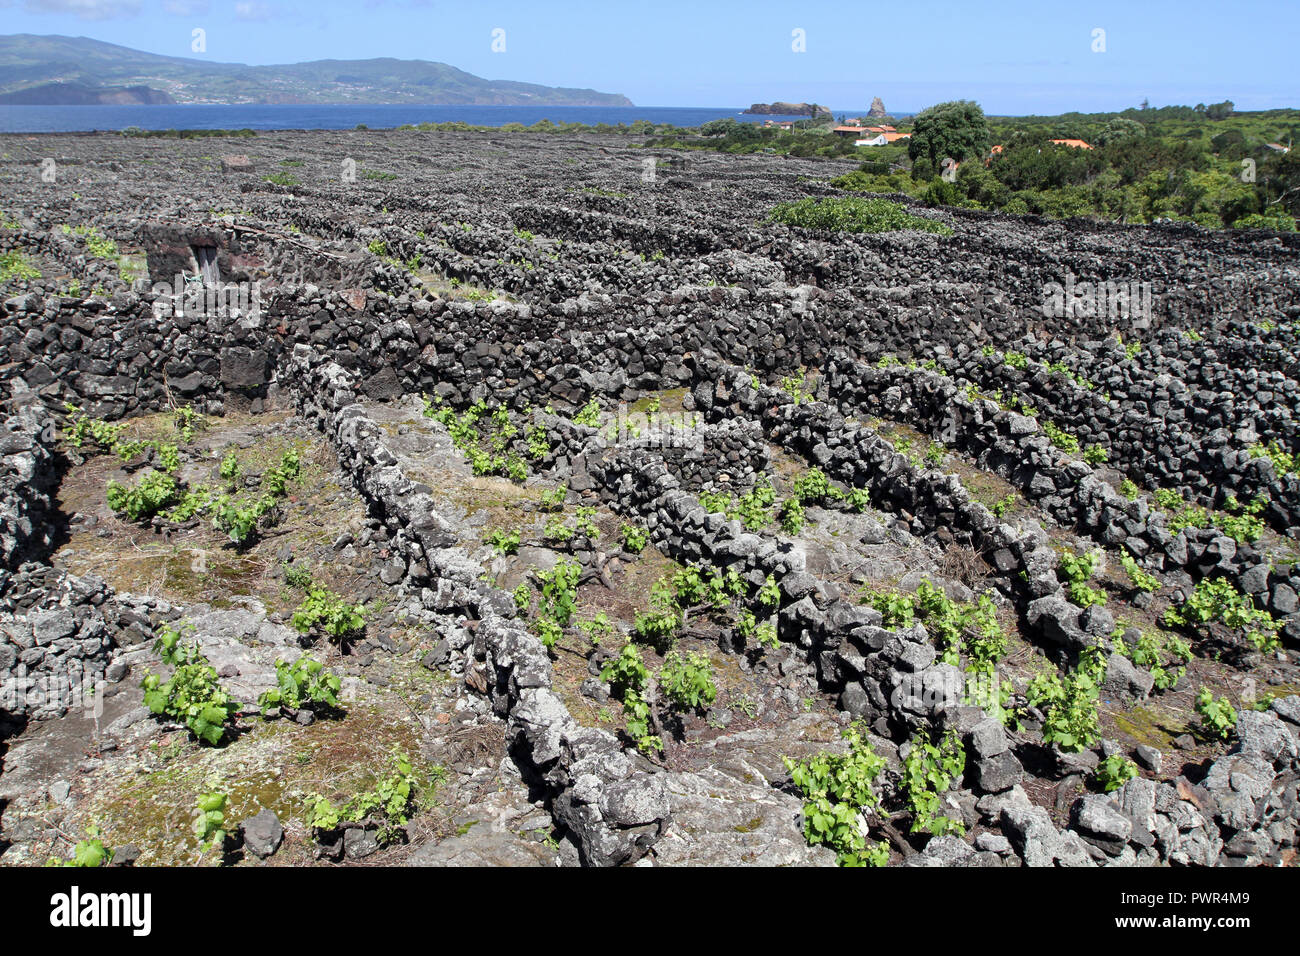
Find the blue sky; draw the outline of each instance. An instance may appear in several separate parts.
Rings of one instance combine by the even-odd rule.
[[[821,102],[839,110],[863,110],[877,94],[891,110],[909,112],[948,98],[975,99],[990,113],[1013,114],[1122,109],[1149,99],[1152,105],[1209,103],[1231,98],[1240,110],[1300,105],[1294,45],[1300,34],[1300,4],[1296,0],[1047,2],[816,2],[640,0],[636,2],[444,2],[433,0],[0,0],[4,32],[81,35],[162,54],[191,57],[191,29],[206,30],[207,59],[258,64],[384,56],[442,61],[481,76],[618,92],[645,106],[729,106],[776,100]],[[492,30],[505,30],[505,52],[492,52]],[[792,31],[804,30],[806,52],[792,51]],[[1093,52],[1096,29],[1104,30],[1105,52]]]

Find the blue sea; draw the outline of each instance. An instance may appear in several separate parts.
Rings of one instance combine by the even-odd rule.
[[[691,108],[671,107],[360,105],[94,105],[90,106],[0,106],[0,133],[115,131],[134,126],[149,130],[182,129],[353,129],[360,123],[376,129],[412,124],[462,121],[475,126],[500,126],[510,123],[531,125],[539,121],[626,124],[642,119],[659,124],[693,127],[715,119],[730,117],[742,122],[807,118],[795,116],[743,115],[743,107]],[[862,115],[861,110],[834,110],[834,115]]]

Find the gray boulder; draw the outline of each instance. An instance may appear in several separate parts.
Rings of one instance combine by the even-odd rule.
[[[270,857],[278,850],[282,842],[284,833],[283,828],[276,814],[267,808],[256,815],[243,821],[239,825],[245,848],[256,857],[263,859]]]

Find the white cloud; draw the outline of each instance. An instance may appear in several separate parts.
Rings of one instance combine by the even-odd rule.
[[[103,20],[137,15],[140,11],[140,0],[26,0],[25,7],[29,12],[59,14],[72,14],[81,19],[94,20]]]
[[[234,6],[235,18],[241,20],[265,20],[270,19],[272,12],[268,5],[258,0],[243,0],[243,2],[237,2]]]
[[[206,14],[210,11],[210,0],[164,0],[163,7],[166,13],[179,16],[190,16]]]

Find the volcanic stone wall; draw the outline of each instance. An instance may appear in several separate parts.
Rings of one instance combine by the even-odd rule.
[[[6,417],[0,430],[0,568],[11,569],[29,555],[44,556],[54,539],[51,497],[57,481],[57,466],[53,447],[54,436],[53,419],[40,404],[31,404]]]
[[[1026,350],[1024,330],[1046,322],[1025,309],[1000,308],[1007,334],[992,334],[962,303],[976,287],[953,288],[951,298],[936,297],[936,288],[890,290],[877,302],[864,303],[845,290],[688,287],[639,296],[586,292],[572,298],[514,303],[434,300],[299,287],[267,294],[258,320],[198,315],[153,317],[153,294],[119,293],[110,300],[20,296],[8,301],[0,345],[7,360],[2,374],[61,400],[103,404],[106,411],[156,407],[164,397],[163,380],[184,399],[228,389],[255,390],[271,381],[278,356],[298,342],[334,348],[340,365],[366,374],[371,394],[437,384],[446,389],[482,387],[507,396],[524,375],[545,374],[555,398],[579,402],[583,386],[611,397],[635,397],[636,389],[683,381],[682,355],[706,347],[728,360],[772,375],[826,364],[837,348],[862,359],[885,354],[942,358],[980,339]],[[1293,369],[1300,360],[1300,342],[1290,351],[1260,337],[1227,336],[1222,357],[1213,350],[1220,337],[1212,329],[1196,346],[1197,364],[1156,352],[1167,367],[1079,369],[1124,407],[1165,422],[1167,445],[1184,450],[1186,429],[1215,430],[1236,421],[1255,423],[1260,437],[1294,447],[1300,398],[1294,382],[1283,379],[1267,390],[1236,361],[1255,342],[1257,352]],[[1107,425],[1097,395],[1087,400],[1067,394],[1058,414],[1080,413],[1084,425],[1100,433]],[[994,381],[988,362],[961,369]],[[1096,341],[1103,341],[1109,324],[1097,322]],[[1058,355],[1075,368],[1078,355]]]
[[[275,349],[279,344],[253,323],[224,316],[171,315],[155,319],[151,297],[125,291],[108,299],[92,298],[84,301],[29,295],[9,300],[0,333],[0,353],[6,357],[2,376],[11,393],[31,391],[60,412],[66,401],[85,408],[93,415],[111,419],[168,407],[171,401],[193,403],[205,411],[220,410],[224,393],[242,391],[257,397],[270,380],[273,369],[265,349],[269,341]]]
[[[517,620],[511,595],[481,582],[482,567],[456,546],[427,489],[407,479],[383,442],[383,428],[368,418],[358,403],[353,377],[326,356],[300,344],[295,350],[287,374],[296,387],[300,414],[320,426],[337,449],[341,465],[374,514],[384,520],[392,536],[390,546],[406,563],[405,585],[419,592],[426,609],[462,613],[475,622],[472,646],[459,648],[481,664],[495,712],[505,719],[512,751],[546,784],[554,817],[576,835],[584,863],[609,866],[639,859],[661,834],[669,813],[666,788],[637,755],[626,753],[612,733],[579,726],[551,687],[551,668],[545,647]]]
[[[1286,634],[1293,640],[1300,638],[1300,622],[1295,595],[1300,592],[1300,577],[1293,568],[1274,567],[1263,553],[1214,529],[1185,528],[1175,535],[1167,529],[1167,518],[1143,496],[1131,502],[1098,476],[1087,462],[1071,459],[1056,450],[1033,418],[1002,409],[990,401],[970,398],[947,377],[922,369],[876,368],[854,363],[834,378],[832,388],[843,408],[864,416],[898,412],[972,457],[979,465],[1004,477],[1066,527],[1076,527],[1106,546],[1122,545],[1152,571],[1174,573],[1189,592],[1192,583],[1206,577],[1225,577],[1286,620]]]
[[[962,347],[954,357],[940,359],[937,364],[948,376],[976,383],[983,393],[1011,395],[1041,412],[1075,436],[1083,446],[1095,444],[1108,450],[1108,463],[1150,487],[1170,488],[1216,507],[1230,494],[1246,501],[1262,493],[1270,502],[1264,518],[1281,532],[1300,523],[1300,477],[1278,475],[1266,457],[1251,457],[1250,446],[1276,440],[1287,450],[1295,445],[1295,421],[1287,404],[1276,401],[1263,382],[1206,397],[1204,406],[1189,398],[1192,388],[1166,370],[1152,370],[1142,378],[1149,388],[1142,394],[1116,398],[1115,391],[1081,387],[1043,363],[1029,362],[1022,368],[1007,364],[999,354],[989,355]],[[850,359],[831,362],[835,383],[864,371],[865,366]],[[870,386],[889,388],[895,376],[906,375],[907,370],[893,369],[885,375],[871,375]],[[1231,394],[1258,395],[1253,410],[1218,397]],[[1297,391],[1296,383],[1277,373],[1279,391]],[[1243,416],[1235,423],[1224,417],[1230,410]]]
[[[77,577],[43,563],[29,562],[11,571],[0,570],[0,711],[20,718],[39,719],[58,717],[78,707],[93,713],[102,695],[102,683],[122,680],[127,666],[110,660],[117,646],[140,643],[153,635],[147,616],[150,599],[143,598],[121,601],[104,581],[94,576]]]

